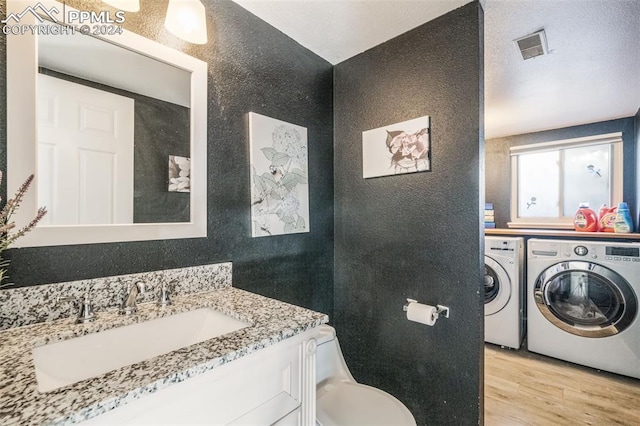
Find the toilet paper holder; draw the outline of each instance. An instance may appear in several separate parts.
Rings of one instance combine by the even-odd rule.
[[[450,308],[446,306],[441,305],[437,304],[439,305],[436,305],[437,310],[436,312],[438,316],[442,316],[446,318],[449,318]],[[407,298],[407,302],[403,307],[403,311],[407,311],[408,310],[408,306],[412,303],[418,303],[418,301],[414,299]]]

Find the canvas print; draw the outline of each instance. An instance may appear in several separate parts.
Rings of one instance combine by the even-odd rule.
[[[168,192],[190,192],[190,158],[171,155],[169,157],[169,179]]]
[[[252,237],[258,237],[309,232],[309,203],[307,169],[307,129],[303,127],[251,112],[249,116],[249,125],[252,201],[251,209]]]
[[[368,178],[426,171],[431,170],[431,155],[430,116],[422,117],[363,132],[362,136],[363,150],[363,177]]]

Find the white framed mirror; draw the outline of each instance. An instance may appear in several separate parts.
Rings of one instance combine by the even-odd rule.
[[[43,0],[39,9],[30,8],[30,1],[7,0],[7,16],[20,17],[6,23],[19,30],[9,31],[7,39],[7,194],[10,198],[31,173],[37,174],[34,183],[14,216],[17,227],[24,226],[34,217],[39,206],[46,206],[49,212],[38,226],[16,242],[15,247],[25,247],[206,237],[207,207],[207,63],[123,29],[111,35],[91,35],[61,25],[74,10],[53,0]],[[104,30],[106,25],[94,24],[88,28]],[[39,31],[21,30],[28,25],[36,26]]]

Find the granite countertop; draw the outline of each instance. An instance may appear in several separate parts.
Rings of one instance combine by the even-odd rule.
[[[0,331],[0,425],[52,424],[74,423],[93,417],[163,388],[197,375],[308,330],[328,321],[327,315],[230,287],[218,290],[175,297],[171,306],[161,310],[151,303],[138,305],[139,311],[137,315],[123,316],[114,311],[99,312],[95,323],[74,325],[74,318],[36,324]],[[38,392],[31,350],[36,346],[195,309],[209,307],[251,324],[241,330],[162,355],[45,393]]]

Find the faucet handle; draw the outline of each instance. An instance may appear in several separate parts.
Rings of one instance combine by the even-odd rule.
[[[144,282],[140,281],[137,281],[132,284],[132,282],[128,282],[127,285],[126,291],[126,295],[129,295],[133,289],[134,286],[137,287],[136,292],[140,294],[144,294],[145,292],[145,286]]]
[[[127,283],[127,287],[125,293],[123,302],[120,308],[120,314],[125,315],[129,315],[137,313],[137,298],[139,294],[145,294],[145,287],[144,282],[138,281],[133,284],[130,282]]]
[[[161,308],[165,308],[167,306],[172,304],[171,300],[170,299],[170,293],[172,293],[168,290],[166,282],[162,282],[160,290],[158,295],[157,306]]]
[[[60,297],[56,300],[59,302],[65,302],[70,301],[78,304],[79,308],[78,315],[75,322],[76,324],[81,323],[87,323],[95,321],[97,316],[94,312],[93,307],[91,303],[89,293],[84,293],[82,298],[74,297],[75,296]]]

